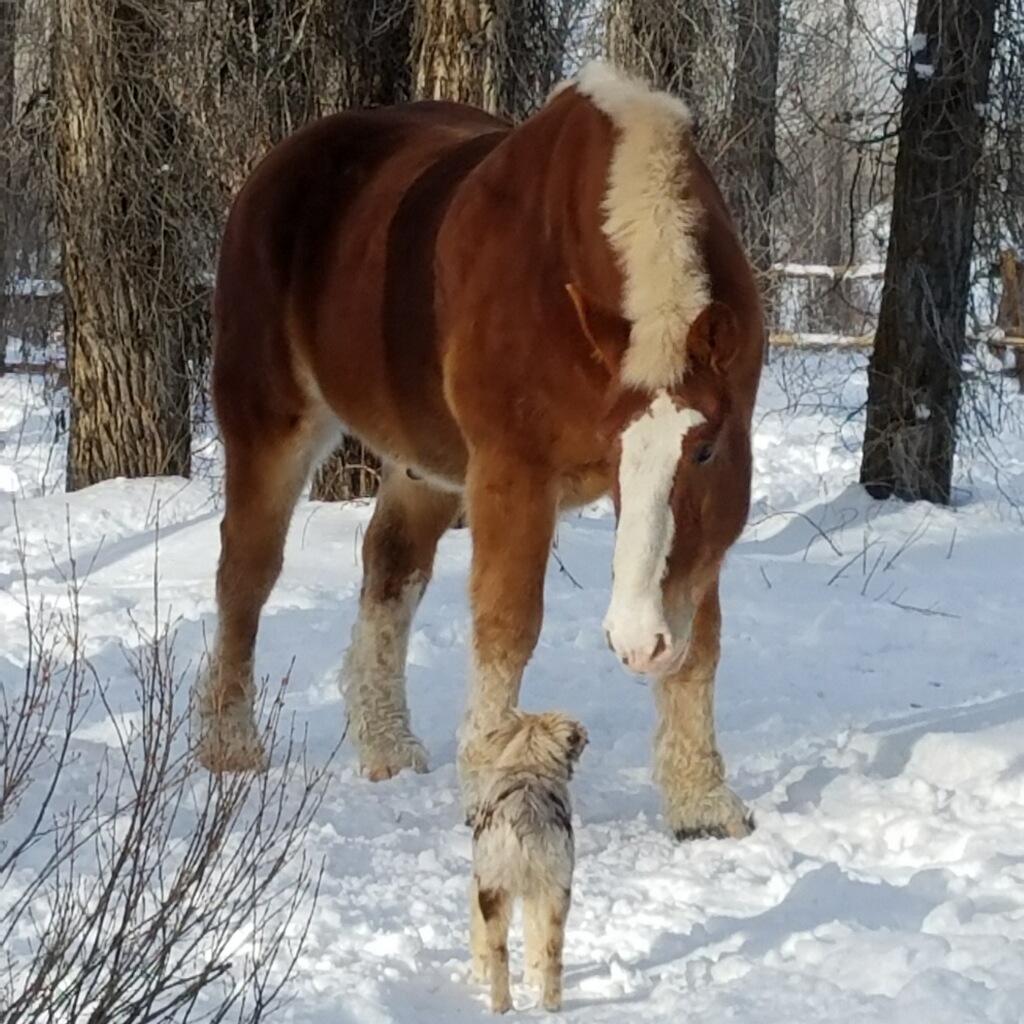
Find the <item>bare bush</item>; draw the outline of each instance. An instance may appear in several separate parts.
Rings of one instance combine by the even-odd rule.
[[[306,764],[291,736],[276,738],[281,708],[280,691],[273,703],[266,738],[274,766],[267,774],[215,777],[196,767],[190,754],[189,715],[177,696],[186,691],[167,624],[125,654],[137,701],[128,713],[115,706],[114,692],[83,656],[78,603],[79,587],[72,564],[66,608],[58,613],[24,598],[30,655],[21,687],[0,679],[0,893],[0,944],[4,961],[0,991],[0,1022],[60,1022],[258,1021],[283,993],[299,954],[318,893],[320,867],[303,850],[307,827],[322,798],[327,769]],[[76,736],[88,716],[101,708],[109,717],[108,734],[100,744]]]

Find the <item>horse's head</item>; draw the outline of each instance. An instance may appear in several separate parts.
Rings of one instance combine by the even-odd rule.
[[[610,319],[603,324],[589,312],[584,326],[611,373],[608,416],[605,427],[614,444],[616,466],[613,496],[618,520],[614,552],[612,596],[604,624],[609,644],[631,672],[667,675],[680,666],[686,654],[694,615],[702,598],[716,582],[725,553],[741,533],[748,512],[751,463],[749,425],[742,409],[732,400],[729,369],[741,342],[734,315],[726,305],[715,301],[706,307],[688,331],[686,369],[678,383],[649,391],[624,386],[620,381],[621,355],[628,342]]]

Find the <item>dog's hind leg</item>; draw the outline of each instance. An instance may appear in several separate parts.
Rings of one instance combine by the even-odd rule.
[[[543,947],[546,934],[543,922],[543,913],[547,902],[533,895],[524,897],[523,914],[525,959],[523,980],[526,984],[540,988],[543,982]]]
[[[512,894],[500,889],[479,889],[477,896],[479,908],[485,926],[491,987],[491,1010],[496,1013],[504,1013],[513,1008],[510,992],[508,947],[507,943],[512,907]]]
[[[470,948],[473,980],[479,983],[486,983],[489,978],[489,961],[486,928],[479,901],[479,885],[475,874],[471,883],[470,904]]]
[[[539,962],[539,969],[542,1006],[549,1011],[559,1011],[562,1005],[563,956],[565,927],[572,896],[568,890],[560,889],[554,892],[548,892],[526,901],[525,911],[528,921],[532,918],[533,924],[527,924],[527,935],[532,934],[537,945],[533,953],[527,948],[527,957],[535,956]]]

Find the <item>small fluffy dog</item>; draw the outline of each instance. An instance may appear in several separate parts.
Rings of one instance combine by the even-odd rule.
[[[584,726],[563,714],[552,712],[537,714],[512,711],[502,725],[486,735],[488,757],[481,781],[482,798],[474,821],[470,943],[475,977],[480,981],[490,977],[492,1011],[501,1014],[511,1009],[507,938],[514,899],[523,898],[526,954],[526,980],[541,985],[543,1008],[553,1011],[561,1008],[562,962],[565,923],[570,904],[574,859],[574,843],[568,782],[588,739]]]

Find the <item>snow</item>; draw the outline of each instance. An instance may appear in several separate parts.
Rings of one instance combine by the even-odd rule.
[[[928,42],[927,35],[923,33],[915,33],[910,40],[910,52],[914,54],[922,52],[927,48]]]
[[[914,62],[913,67],[918,77],[925,79],[931,79],[934,75],[935,71],[935,67],[932,63]]]
[[[998,435],[962,449],[957,507],[871,502],[856,485],[866,383],[863,354],[831,351],[773,354],[757,409],[753,502],[748,528],[729,558],[723,581],[724,637],[717,693],[719,737],[732,783],[757,814],[758,830],[747,840],[676,844],[665,832],[650,774],[653,701],[606,649],[600,622],[608,600],[614,528],[607,501],[565,518],[549,571],[545,628],[523,689],[525,706],[565,708],[583,719],[591,738],[573,785],[579,863],[567,936],[565,1018],[596,1024],[626,1020],[873,1024],[880,1021],[1017,1024],[1024,1001],[1024,630],[1020,629],[1024,447],[1020,401],[1010,394]],[[303,848],[326,867],[306,946],[275,1020],[328,1024],[428,1024],[490,1019],[485,989],[468,981],[467,910],[471,841],[457,802],[454,733],[465,686],[469,536],[458,530],[446,538],[410,644],[409,672],[414,724],[431,751],[431,773],[372,784],[358,777],[352,749],[343,744]],[[72,553],[79,569],[85,648],[107,690],[109,706],[90,705],[74,741],[86,760],[138,706],[121,651],[157,619],[176,622],[175,651],[181,671],[198,659],[212,630],[220,498],[216,480],[112,481],[69,496],[58,491],[64,444],[35,377],[0,380],[0,683],[15,692],[27,656],[21,586],[37,601],[60,605]],[[258,671],[275,682],[292,669],[285,700],[313,763],[326,763],[345,725],[334,677],[357,606],[360,540],[372,509],[302,503],[292,524],[283,575],[268,604],[258,646]],[[85,794],[92,778],[84,768],[65,781]],[[516,1006],[533,1007],[534,993],[515,984]],[[521,931],[514,927],[512,958],[521,965]]]
[[[34,297],[52,297],[62,293],[62,286],[59,280],[47,278],[18,277],[9,281],[7,287],[7,294]]]

